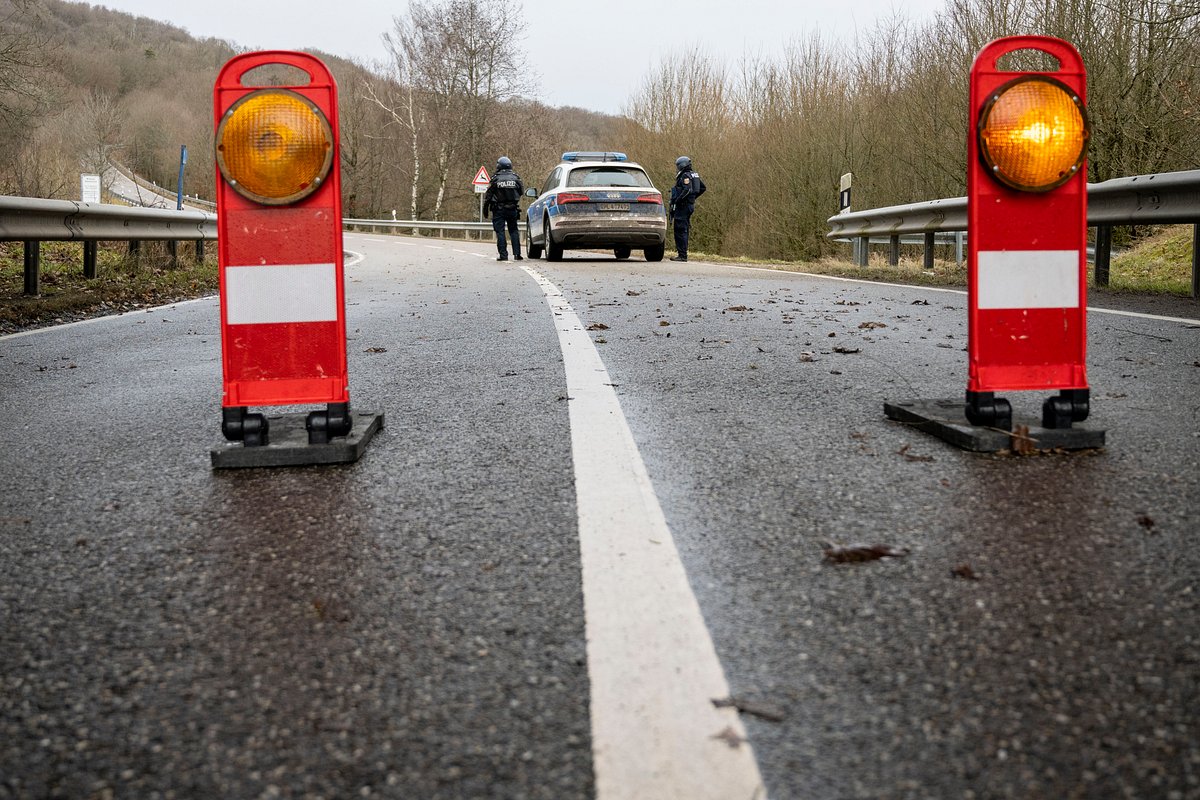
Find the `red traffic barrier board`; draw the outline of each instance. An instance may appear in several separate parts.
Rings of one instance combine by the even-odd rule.
[[[265,51],[236,56],[223,67],[214,86],[214,119],[216,156],[223,380],[223,433],[250,446],[267,446],[268,421],[264,414],[247,414],[247,407],[326,403],[326,410],[309,414],[306,423],[311,444],[328,443],[331,436],[346,436],[354,425],[350,414],[345,331],[337,95],[336,81],[321,60],[301,52]],[[291,85],[255,86],[252,72],[262,66],[301,76]]]
[[[1007,402],[992,396],[998,390],[1064,390],[1055,402],[1066,403],[1067,411],[1058,410],[1059,428],[1086,417],[1086,145],[1089,133],[1086,109],[1086,74],[1081,57],[1071,44],[1048,36],[1019,36],[995,40],[980,51],[971,70],[969,95],[968,186],[969,376],[967,390],[967,417],[975,424],[1006,427],[1012,423]],[[998,61],[1019,51],[1036,51],[1058,62],[1055,71],[1012,71],[999,68]]]
[[[220,72],[213,91],[218,169],[217,191],[224,407],[345,402],[349,400],[345,334],[340,179],[338,164],[337,90],[333,76],[320,60],[303,52],[267,51],[240,55],[230,60]],[[303,85],[258,87],[244,85],[243,78],[253,69],[279,63],[305,72],[310,80]]]

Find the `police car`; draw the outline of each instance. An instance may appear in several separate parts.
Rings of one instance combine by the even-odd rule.
[[[561,260],[566,249],[611,249],[619,260],[628,258],[634,249],[642,250],[647,261],[661,261],[664,254],[667,222],[661,193],[654,186],[644,169],[619,152],[567,152],[548,177],[540,193],[536,188],[527,189],[526,196],[537,198],[526,211],[528,252],[531,258],[540,258],[544,250],[549,261]]]

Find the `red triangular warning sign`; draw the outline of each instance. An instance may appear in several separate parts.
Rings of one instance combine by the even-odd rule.
[[[473,185],[480,186],[486,186],[490,184],[490,178],[485,166],[481,166],[478,171],[473,181]]]

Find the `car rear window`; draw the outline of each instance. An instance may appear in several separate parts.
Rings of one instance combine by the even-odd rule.
[[[567,186],[572,187],[603,186],[608,187],[620,187],[653,188],[648,176],[641,170],[636,168],[613,166],[603,166],[601,167],[585,167],[572,170],[568,177]]]

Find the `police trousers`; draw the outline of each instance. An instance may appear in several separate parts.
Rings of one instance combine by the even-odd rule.
[[[505,235],[506,227],[512,241],[513,256],[521,257],[520,243],[518,230],[519,208],[514,206],[509,208],[499,207],[493,208],[493,215],[492,224],[497,236],[497,244],[499,256],[503,258],[508,258],[508,246]]]
[[[690,229],[690,219],[694,210],[694,206],[677,207],[674,213],[674,237],[676,248],[680,257],[686,258],[688,253],[688,245]]]

